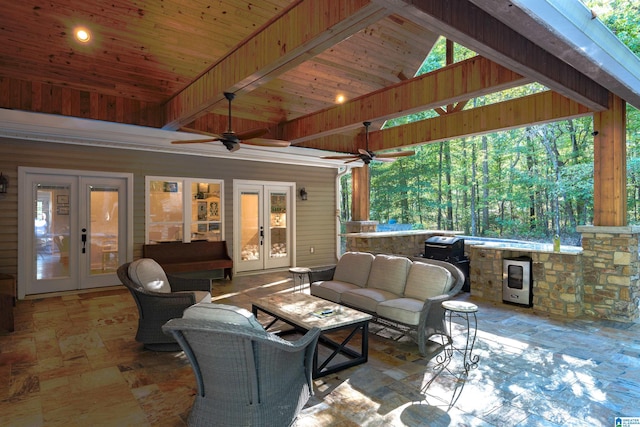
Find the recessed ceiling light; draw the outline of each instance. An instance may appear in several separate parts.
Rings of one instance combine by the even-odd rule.
[[[336,103],[340,104],[345,102],[345,96],[341,94],[338,94],[336,98]]]
[[[74,30],[74,33],[76,40],[82,43],[86,43],[90,41],[91,37],[91,34],[88,29],[81,27],[79,27]]]

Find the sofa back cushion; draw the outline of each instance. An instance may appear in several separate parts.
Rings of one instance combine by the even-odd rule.
[[[446,294],[453,284],[453,277],[450,271],[445,268],[440,266],[422,262],[414,262],[407,278],[407,286],[403,292],[406,297],[418,299],[422,301],[435,296]]]
[[[339,260],[335,270],[333,280],[351,283],[361,287],[365,286],[370,273],[371,265],[374,259],[374,255],[362,252],[347,252]]]
[[[397,295],[402,295],[404,291],[408,273],[412,263],[408,258],[404,257],[380,254],[375,256],[367,284],[367,288],[375,288],[385,290]]]
[[[413,262],[407,278],[407,281],[404,293],[406,297],[418,299],[423,301],[428,298],[444,294],[448,292],[453,284],[454,279],[449,270],[441,266],[419,262]]]
[[[207,320],[242,326],[262,331],[264,331],[264,329],[251,312],[245,309],[230,305],[209,303],[198,303],[186,309],[183,314],[183,318]]]
[[[129,266],[128,271],[129,277],[134,283],[148,291],[163,293],[171,293],[171,288],[167,277],[163,269],[155,260],[148,258],[143,258],[132,262]]]

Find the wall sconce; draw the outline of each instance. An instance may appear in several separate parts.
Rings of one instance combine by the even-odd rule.
[[[299,194],[300,194],[301,200],[306,201],[308,196],[308,194],[305,189],[306,188],[301,188]]]
[[[0,171],[0,194],[6,194],[8,189],[8,180],[5,176],[4,177]]]

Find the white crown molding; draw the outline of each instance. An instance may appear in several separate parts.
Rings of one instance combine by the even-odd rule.
[[[171,131],[153,128],[94,120],[6,109],[0,109],[0,137],[24,140],[136,150],[240,160],[289,164],[320,167],[339,168],[344,166],[343,161],[327,160],[320,157],[336,153],[292,146],[285,148],[278,148],[243,145],[241,149],[231,153],[220,143],[213,143],[186,145],[173,145],[170,141],[181,139],[194,139],[194,135],[190,133]]]

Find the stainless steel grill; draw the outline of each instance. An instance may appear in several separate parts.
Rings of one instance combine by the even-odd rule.
[[[423,257],[426,258],[444,261],[452,264],[459,268],[463,273],[465,278],[465,282],[462,289],[465,292],[470,292],[470,277],[469,279],[470,270],[469,266],[470,262],[468,258],[464,256],[464,239],[459,237],[451,236],[433,236],[425,240],[425,245]]]
[[[425,258],[440,260],[454,263],[464,258],[464,240],[465,239],[453,236],[432,236],[425,241],[425,245],[424,254]]]

